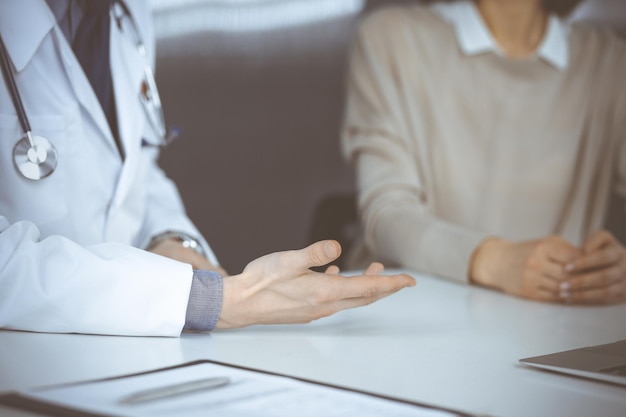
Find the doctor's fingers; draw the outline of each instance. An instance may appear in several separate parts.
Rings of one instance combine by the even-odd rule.
[[[192,266],[195,269],[209,271],[213,271],[219,273],[221,277],[229,276],[226,270],[220,266],[216,265],[211,262],[205,257],[190,249],[189,250],[193,253],[189,254]]]
[[[330,276],[328,280],[320,281],[324,289],[321,293],[326,294],[327,301],[333,302],[341,300],[351,299],[355,300],[372,298],[377,299],[381,297],[395,292],[407,287],[411,287],[415,285],[415,279],[406,274],[399,274],[390,276],[380,275],[363,275],[350,277],[336,276]]]
[[[178,240],[172,239],[166,239],[159,242],[149,249],[150,252],[192,265],[194,269],[199,269],[214,270],[215,266],[211,265],[209,261],[201,255],[192,249],[184,246]]]
[[[317,267],[326,265],[336,260],[341,254],[341,245],[336,241],[330,240],[316,242],[303,249],[280,252],[271,254],[259,259],[264,259],[271,260],[272,266],[275,270],[287,272],[303,273],[313,267]],[[330,272],[335,272],[334,267]]]
[[[213,271],[219,273],[223,277],[228,275],[226,271],[222,267],[215,265],[206,258],[190,248],[183,247],[178,250],[177,255],[171,257],[182,262],[188,263],[192,265],[193,269],[198,270]]]
[[[343,310],[365,306],[371,304],[388,296],[395,294],[398,291],[393,291],[389,292],[385,292],[379,293],[368,297],[350,298],[337,300],[334,302],[328,305],[325,315],[335,314],[335,313]]]
[[[384,270],[384,265],[378,262],[372,262],[364,272],[365,275],[376,275],[381,274]],[[331,265],[325,270],[325,274],[332,275],[338,275],[340,272],[340,268],[335,265]]]
[[[340,268],[336,265],[331,265],[326,269],[324,273],[328,275],[338,275],[340,272]]]
[[[382,263],[376,262],[372,262],[365,271],[364,275],[378,275],[384,272],[384,266]]]

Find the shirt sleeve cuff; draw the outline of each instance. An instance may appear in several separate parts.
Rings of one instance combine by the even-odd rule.
[[[200,331],[212,331],[216,325],[220,315],[222,306],[223,288],[222,278],[218,273],[213,271],[195,270],[194,273],[186,313],[185,325],[183,330]]]

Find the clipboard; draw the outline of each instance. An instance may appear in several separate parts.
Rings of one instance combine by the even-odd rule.
[[[63,398],[63,393],[67,396],[78,389],[95,388],[94,392],[106,391],[106,386],[116,386],[134,381],[158,380],[162,375],[187,374],[196,371],[207,373],[206,371],[231,374],[269,386],[273,383],[277,386],[304,390],[295,394],[300,396],[315,395],[322,400],[326,394],[331,401],[344,401],[344,405],[349,404],[360,407],[360,403],[391,410],[395,409],[404,410],[402,415],[454,417],[472,417],[471,414],[443,407],[397,398],[342,386],[315,381],[307,379],[210,360],[199,360],[178,365],[131,374],[35,388],[27,390],[7,393],[0,395],[0,405],[53,417],[100,417],[144,415],[150,411],[129,408],[128,414],[113,408],[108,409],[95,407],[91,409]],[[280,401],[280,396],[270,396],[266,401]],[[217,391],[211,395],[223,396],[223,392]],[[226,415],[216,410],[212,415]],[[296,391],[284,393],[292,397]],[[183,396],[178,402],[188,402]],[[262,412],[253,415],[267,415]],[[172,415],[182,415],[177,411]],[[169,404],[166,400],[163,404]]]

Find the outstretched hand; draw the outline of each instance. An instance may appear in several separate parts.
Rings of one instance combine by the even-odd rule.
[[[241,274],[224,278],[223,306],[217,328],[230,328],[241,327],[253,324],[272,324],[305,323],[331,315],[341,310],[366,305],[398,291],[403,288],[415,285],[415,280],[407,274],[389,276],[381,275],[384,266],[375,262],[361,275],[348,277],[340,275],[338,267],[330,266],[324,273],[312,271],[310,268],[329,264],[337,259],[341,253],[341,246],[335,241],[320,241],[304,249],[270,254],[257,259],[248,264]]]

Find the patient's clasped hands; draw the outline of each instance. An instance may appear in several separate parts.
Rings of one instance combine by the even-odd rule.
[[[518,243],[496,238],[486,239],[476,251],[470,269],[470,278],[474,283],[499,289],[513,295],[537,300],[581,304],[606,304],[622,302],[626,299],[626,250],[610,232],[602,230],[589,237],[579,249],[559,237],[551,236],[536,240]]]

